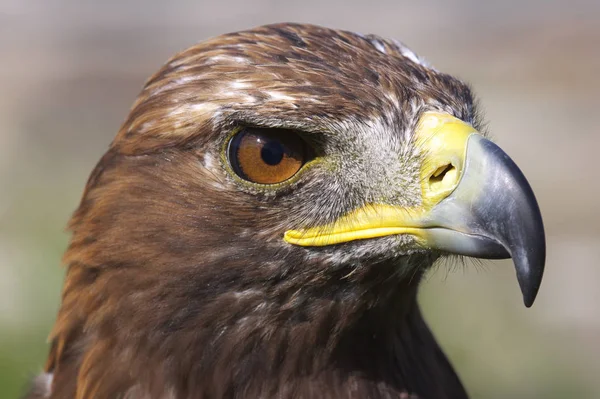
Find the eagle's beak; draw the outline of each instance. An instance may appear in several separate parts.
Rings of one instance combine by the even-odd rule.
[[[512,257],[514,262],[525,305],[529,307],[533,304],[541,282],[545,260],[545,237],[541,215],[533,191],[519,168],[499,147],[479,134],[469,125],[447,114],[428,112],[422,116],[416,132],[417,144],[424,156],[421,172],[422,206],[412,208],[402,208],[385,204],[371,204],[342,217],[330,225],[300,230],[286,231],[284,239],[289,243],[304,246],[317,246],[330,245],[349,241],[398,234],[410,234],[416,237],[419,246],[467,256],[498,259]]]

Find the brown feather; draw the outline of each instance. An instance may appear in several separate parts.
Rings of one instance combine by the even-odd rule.
[[[405,57],[399,44],[379,38],[307,25],[279,24],[213,38],[176,55],[147,83],[114,141],[90,177],[80,205],[69,225],[73,235],[63,262],[68,266],[60,311],[50,337],[52,344],[46,371],[53,374],[51,398],[239,398],[268,397],[307,398],[464,398],[467,394],[425,324],[415,300],[419,279],[438,255],[433,253],[380,255],[366,251],[351,262],[338,262],[337,253],[359,253],[361,243],[342,244],[333,252],[308,250],[283,243],[283,231],[300,223],[322,223],[366,199],[351,193],[333,203],[324,200],[326,170],[313,168],[285,191],[271,193],[240,186],[230,177],[219,156],[224,138],[239,124],[296,128],[333,144],[331,131],[376,120],[399,131],[410,131],[417,109],[438,108],[473,122],[472,96],[465,84]],[[413,200],[401,188],[385,195],[409,202]],[[408,175],[412,160],[405,159]],[[29,398],[41,397],[33,391]]]

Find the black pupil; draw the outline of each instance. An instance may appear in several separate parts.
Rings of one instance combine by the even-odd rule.
[[[279,164],[282,160],[284,156],[285,152],[285,148],[279,141],[275,140],[268,140],[264,145],[261,150],[261,157],[264,162],[269,165],[275,165]]]

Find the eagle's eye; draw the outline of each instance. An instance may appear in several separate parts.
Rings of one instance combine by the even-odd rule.
[[[293,130],[269,128],[261,128],[245,127],[230,140],[227,153],[229,161],[234,172],[243,179],[254,183],[265,184],[275,184],[283,182],[295,175],[307,161],[308,151],[306,143]]]

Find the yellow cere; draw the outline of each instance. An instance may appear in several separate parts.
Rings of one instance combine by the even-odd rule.
[[[414,208],[405,208],[382,204],[371,204],[348,213],[331,224],[307,229],[285,231],[284,240],[291,244],[302,246],[327,246],[355,240],[373,238],[399,234],[412,234],[420,241],[426,241],[426,231],[421,227],[431,209],[453,191],[458,184],[464,167],[468,138],[477,132],[472,126],[448,114],[432,112],[426,112],[420,119],[415,133],[416,144],[424,156],[420,174],[422,193],[422,206]]]
[[[448,114],[443,113],[427,112],[420,118],[415,134],[417,146],[423,151],[424,159],[420,174],[424,207],[431,207],[449,195],[458,185],[464,166],[468,138],[477,131],[470,125]]]

